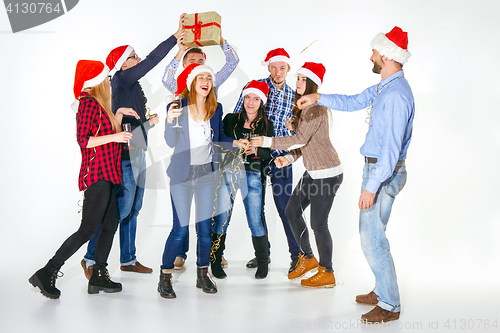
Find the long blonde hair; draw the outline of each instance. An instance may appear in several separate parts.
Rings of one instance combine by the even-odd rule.
[[[120,124],[116,119],[112,112],[111,105],[111,92],[109,79],[105,79],[103,82],[96,86],[91,88],[88,92],[90,96],[94,97],[97,101],[101,107],[106,113],[112,124],[113,128],[116,132],[120,132],[121,128]]]
[[[205,107],[206,114],[203,121],[207,121],[211,119],[214,115],[218,105],[217,100],[214,89],[214,88],[213,84],[212,87],[207,97],[206,96]],[[195,86],[197,81],[197,77],[195,77],[193,81],[189,90],[188,97],[188,105],[192,105],[194,104],[197,108],[196,99],[196,91]]]

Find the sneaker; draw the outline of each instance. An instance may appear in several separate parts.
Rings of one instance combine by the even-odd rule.
[[[361,321],[365,323],[379,323],[391,321],[396,320],[398,320],[400,316],[400,312],[392,312],[385,310],[378,306],[377,306],[369,312],[361,316]]]
[[[378,295],[372,291],[370,293],[356,296],[356,301],[358,304],[367,305],[371,305],[373,306],[378,304]]]
[[[336,284],[334,274],[333,272],[326,272],[326,268],[319,266],[318,271],[315,275],[307,279],[301,280],[301,286],[309,288],[319,288],[323,287],[328,288],[333,288]]]
[[[308,272],[311,271],[315,272],[314,271],[318,268],[319,264],[316,258],[315,257],[308,259],[307,259],[302,255],[299,254],[299,260],[294,270],[288,274],[288,279],[293,280],[293,279],[297,279],[303,276]]]
[[[183,268],[184,267],[185,259],[181,257],[176,257],[175,261],[174,262],[174,268],[175,270],[179,270]]]

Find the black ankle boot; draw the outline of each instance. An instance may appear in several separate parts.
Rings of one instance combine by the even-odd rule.
[[[222,258],[222,254],[225,246],[225,241],[226,237],[225,233],[224,235],[212,234],[212,251],[213,255],[211,258],[211,269],[212,273],[216,278],[221,279],[228,277],[227,276],[221,265]],[[220,243],[219,241],[220,236]]]
[[[170,273],[163,273],[160,269],[160,279],[158,285],[158,293],[159,291],[161,297],[166,298],[176,298],[176,295],[172,287],[171,278],[172,280],[172,274]]]
[[[265,235],[260,237],[252,237],[252,241],[254,248],[257,261],[257,270],[255,274],[255,279],[263,279],[267,277],[268,273],[268,266],[269,262],[268,253],[268,237],[269,236]]]
[[[58,276],[59,269],[52,266],[49,261],[44,267],[40,269],[36,272],[29,278],[29,282],[34,286],[32,287],[38,287],[43,295],[51,299],[58,299],[60,296],[60,291],[55,286],[55,282]]]
[[[96,263],[93,268],[93,272],[88,284],[88,294],[98,294],[101,290],[107,293],[113,293],[122,291],[122,287],[121,283],[116,283],[110,280],[109,273],[105,266],[106,265],[100,265]]]
[[[205,293],[216,293],[217,291],[216,285],[210,278],[208,271],[208,267],[197,267],[197,277],[196,286],[197,288],[201,288]]]

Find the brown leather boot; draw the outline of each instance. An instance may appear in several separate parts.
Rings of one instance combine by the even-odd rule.
[[[378,295],[372,291],[371,292],[367,294],[357,295],[356,298],[356,302],[359,304],[365,305],[369,305],[373,306],[378,304]]]
[[[391,321],[396,320],[398,320],[400,316],[400,312],[392,312],[385,310],[378,306],[377,306],[369,312],[361,316],[361,320],[366,323],[379,323]]]

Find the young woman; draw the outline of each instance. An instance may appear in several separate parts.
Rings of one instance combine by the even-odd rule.
[[[279,168],[285,166],[302,156],[306,170],[301,178],[290,199],[285,212],[301,250],[300,258],[294,270],[288,274],[288,279],[296,279],[301,277],[308,271],[318,270],[317,274],[300,282],[303,287],[335,287],[332,261],[333,247],[332,240],[328,227],[328,216],[333,203],[334,197],[343,179],[342,168],[339,158],[329,138],[328,112],[327,108],[316,103],[302,110],[295,107],[292,112],[294,116],[291,121],[291,128],[296,132],[293,136],[278,138],[259,137],[252,140],[254,146],[270,147],[274,149],[291,150],[288,155],[279,157],[274,161]],[[306,62],[298,71],[295,100],[306,94],[315,93],[322,82],[325,71],[323,64]],[[303,212],[309,204],[311,214],[310,221],[315,237],[320,259],[319,263],[313,254],[309,240],[309,233],[303,217]]]
[[[186,86],[188,90],[188,96],[182,100],[180,109],[176,108],[176,103],[169,104],[165,127],[165,138],[168,146],[174,149],[170,164],[167,170],[167,174],[170,178],[170,188],[173,216],[173,226],[165,245],[158,289],[161,296],[165,298],[176,298],[171,282],[175,259],[183,239],[187,232],[190,218],[191,203],[194,197],[196,208],[195,218],[197,237],[197,281],[196,286],[207,293],[217,293],[216,284],[210,279],[208,272],[210,261],[211,237],[211,223],[212,217],[215,212],[215,173],[214,163],[217,157],[221,141],[233,142],[223,134],[222,105],[217,102],[213,86],[214,73],[210,67],[198,64],[190,64],[178,78],[178,92],[182,92]]]
[[[76,69],[74,89],[75,98],[79,99],[77,118],[77,139],[82,155],[82,160],[79,178],[79,189],[84,192],[84,196],[81,225],[78,230],[65,241],[46,265],[30,277],[29,281],[34,287],[38,287],[43,295],[49,298],[56,299],[60,297],[60,291],[54,286],[57,275],[64,262],[97,233],[99,226],[101,226],[101,232],[96,244],[95,263],[93,272],[88,283],[88,294],[94,294],[102,290],[109,293],[122,291],[122,284],[111,281],[106,266],[114,235],[118,225],[118,209],[113,184],[121,183],[121,171],[120,166],[121,148],[120,143],[125,143],[132,138],[131,133],[120,131],[120,125],[123,115],[131,115],[139,118],[136,112],[129,108],[122,108],[117,111],[116,116],[112,114],[111,107],[110,83],[108,77],[109,69],[100,61],[79,60]]]
[[[272,136],[274,132],[273,125],[267,118],[265,111],[265,106],[269,89],[267,83],[253,80],[249,83],[242,93],[244,100],[241,112],[227,114],[224,119],[224,131],[227,136],[235,140],[234,144],[242,148],[245,153],[243,158],[248,164],[241,163],[237,153],[228,153],[223,164],[223,179],[219,194],[218,203],[221,214],[216,216],[212,231],[212,251],[213,255],[211,266],[213,275],[218,278],[224,278],[227,276],[221,266],[222,254],[224,248],[227,228],[231,218],[234,202],[238,189],[240,189],[251,234],[258,266],[255,276],[258,280],[266,277],[268,273],[268,239],[263,208],[263,170],[264,164],[268,159],[272,150],[268,148],[255,149],[251,144],[245,145],[240,140],[251,135],[261,135]]]

